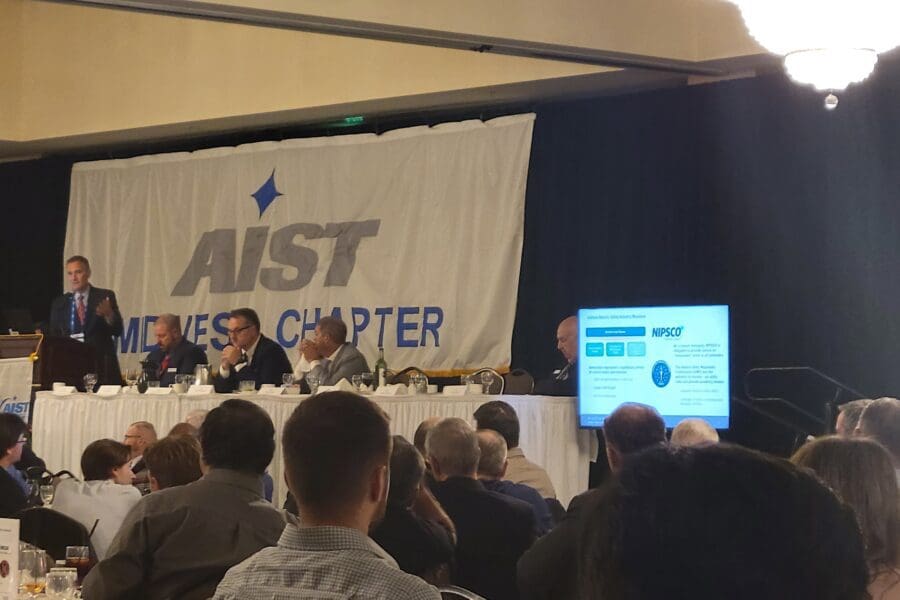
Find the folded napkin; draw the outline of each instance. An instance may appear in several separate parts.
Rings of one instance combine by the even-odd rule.
[[[54,388],[52,394],[62,396],[75,393],[76,389],[74,386],[58,386]]]
[[[283,388],[278,387],[273,384],[262,384],[258,392],[259,394],[264,395],[279,395],[283,393]]]
[[[121,386],[113,385],[101,385],[97,391],[97,395],[102,396],[114,396],[121,392]]]
[[[467,391],[468,385],[445,385],[443,389],[443,395],[458,396],[465,395]]]
[[[153,388],[147,388],[146,393],[148,395],[168,395],[172,392],[171,388],[167,387],[157,387]]]
[[[409,395],[409,389],[407,385],[403,384],[387,384],[379,387],[375,390],[374,395],[379,396],[394,396]]]

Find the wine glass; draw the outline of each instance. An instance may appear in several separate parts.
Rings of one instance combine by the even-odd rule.
[[[490,394],[490,389],[495,379],[493,372],[489,371],[485,371],[481,373],[480,379],[483,386],[483,394]]]
[[[49,506],[53,501],[55,494],[55,487],[52,485],[40,485],[39,492],[40,492],[40,496],[44,506]]]
[[[88,373],[84,375],[83,380],[86,393],[93,393],[93,392],[98,380],[96,373]]]
[[[362,392],[361,388],[362,382],[362,378],[361,374],[355,374],[351,376],[351,383],[357,392]]]
[[[311,394],[316,394],[320,383],[320,380],[318,376],[314,375],[307,374],[305,378],[309,386]]]
[[[361,386],[360,392],[371,392],[373,389],[374,378],[374,374],[370,372],[365,372],[360,375],[362,388]]]
[[[139,375],[139,369],[135,368],[128,368],[125,372],[125,377],[126,383],[129,387],[129,391],[134,391],[134,387],[137,382]]]
[[[283,389],[284,387],[287,391],[293,386],[294,382],[294,377],[293,373],[283,373],[282,378]]]

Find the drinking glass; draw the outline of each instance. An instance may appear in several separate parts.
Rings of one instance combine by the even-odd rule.
[[[282,376],[282,383],[284,388],[288,389],[292,387],[294,382],[294,378],[293,373],[284,373]]]
[[[460,384],[463,385],[467,385],[470,383],[474,383],[474,382],[471,375],[469,374],[465,374],[460,376]]]
[[[148,382],[148,388],[156,388],[160,387],[160,381],[158,380],[151,380],[149,381]]]
[[[137,382],[140,372],[140,370],[136,368],[130,368],[125,370],[125,379],[130,391],[134,392],[134,387]]]
[[[412,384],[413,388],[415,394],[427,394],[427,380],[426,376],[420,373],[415,373],[410,376],[410,383]]]
[[[373,391],[374,374],[370,372],[365,372],[360,375],[361,379],[362,386],[364,386],[359,390],[362,392],[369,392]]]
[[[481,373],[480,379],[483,386],[483,394],[490,394],[490,389],[495,379],[494,374],[490,371],[485,371]]]
[[[92,566],[88,546],[66,546],[66,567],[76,568],[77,574],[77,585],[80,586],[84,578]]]
[[[73,569],[63,568],[52,568],[46,577],[46,592],[49,598],[53,598],[64,599],[73,598],[77,581],[77,571]]]
[[[20,560],[19,571],[21,576],[20,585],[21,590],[28,593],[30,598],[43,592],[46,585],[46,575],[49,569],[49,562],[45,551],[40,549],[26,549],[20,551]]]
[[[55,487],[52,485],[41,485],[39,490],[42,501],[45,507],[52,504],[54,498],[55,492]]]
[[[307,374],[305,378],[310,388],[311,394],[316,394],[320,383],[319,377],[315,375],[311,375]]]
[[[351,378],[351,383],[357,392],[362,392],[361,388],[362,382],[362,378],[361,374],[354,374]]]
[[[88,373],[84,375],[83,380],[86,393],[93,393],[98,380],[97,375],[93,373]]]
[[[244,380],[240,381],[238,387],[239,391],[243,393],[256,391],[256,382],[253,380]]]

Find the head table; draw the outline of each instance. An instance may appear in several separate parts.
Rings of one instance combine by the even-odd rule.
[[[159,436],[163,436],[193,409],[213,409],[227,398],[238,397],[252,401],[267,411],[274,423],[276,431],[276,452],[268,471],[274,480],[274,501],[281,507],[287,493],[283,478],[281,439],[282,427],[296,406],[309,396],[295,395],[263,395],[255,393],[195,395],[142,395],[125,391],[112,397],[78,393],[59,395],[46,391],[37,393],[32,424],[34,451],[47,462],[48,469],[55,471],[66,469],[80,477],[80,454],[91,441],[106,438],[121,440],[129,424],[142,420],[153,423]],[[431,394],[406,396],[371,396],[391,418],[391,431],[412,441],[415,430],[422,421],[431,416],[458,417],[472,422],[475,409],[488,400],[502,399],[515,408],[521,424],[520,445],[528,459],[545,467],[563,504],[567,505],[572,497],[588,488],[588,464],[597,454],[597,440],[592,431],[578,429],[576,398],[567,397],[529,396],[491,396],[476,394],[457,396]]]

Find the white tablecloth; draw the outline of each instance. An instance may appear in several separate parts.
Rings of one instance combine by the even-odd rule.
[[[527,458],[545,467],[551,478],[561,502],[566,505],[573,496],[587,489],[589,461],[597,455],[597,442],[593,431],[578,430],[576,399],[567,397],[466,395],[462,396],[418,395],[395,397],[373,397],[390,416],[392,432],[412,441],[415,430],[422,421],[431,416],[458,417],[471,421],[474,410],[485,401],[499,398],[511,404],[517,411],[521,426],[520,444]],[[189,396],[185,395],[154,396],[125,393],[112,397],[82,394],[58,396],[46,391],[37,393],[33,419],[33,445],[35,451],[54,472],[65,468],[80,477],[80,454],[91,441],[104,438],[120,440],[129,424],[143,419],[152,423],[162,437],[192,409],[212,409],[232,395]],[[249,394],[236,396],[254,401],[268,412],[276,427],[276,452],[269,471],[274,481],[274,501],[282,505],[287,492],[283,477],[280,437],[283,425],[294,409],[306,396],[276,396]]]

